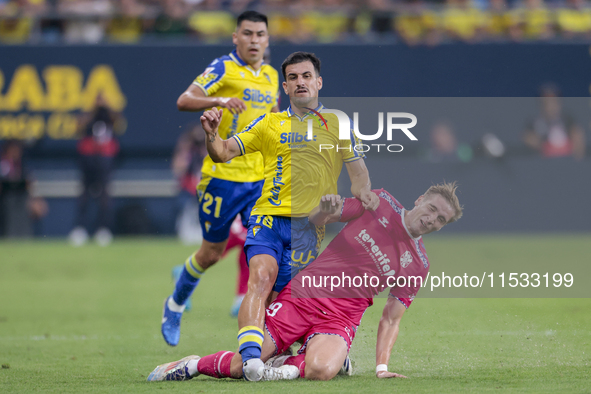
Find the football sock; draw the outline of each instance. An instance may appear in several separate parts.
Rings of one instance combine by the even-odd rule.
[[[235,353],[230,351],[220,351],[220,352],[210,355],[204,357],[200,359],[197,365],[197,369],[199,373],[212,377],[217,378],[224,378],[231,377],[230,367],[231,365],[231,361]]]
[[[200,360],[190,360],[187,364],[186,368],[188,373],[191,377],[194,377],[199,374],[198,369],[198,364]]]
[[[247,292],[248,288],[249,270],[246,255],[243,249],[242,249],[238,260],[239,270],[237,278],[237,282],[236,295],[240,295],[244,296]]]
[[[238,336],[239,346],[239,353],[241,354],[243,363],[251,359],[261,357],[262,344],[264,339],[264,335],[262,330],[255,326],[246,326],[239,330]]]
[[[235,296],[233,304],[236,305],[236,304],[241,305],[241,304],[244,299],[245,295],[243,294],[241,295],[237,295]]]
[[[305,354],[300,354],[296,356],[292,356],[286,359],[283,365],[293,365],[299,368],[301,378],[305,378]]]
[[[185,305],[180,305],[176,303],[172,297],[170,298],[168,298],[167,305],[169,310],[173,311],[171,312],[183,313],[185,308]]]
[[[201,276],[205,271],[195,260],[196,253],[188,258],[185,263],[181,274],[176,284],[172,297],[177,304],[184,305],[199,283]]]

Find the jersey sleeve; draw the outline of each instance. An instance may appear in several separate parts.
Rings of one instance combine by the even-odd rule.
[[[406,277],[406,284],[400,287],[396,286],[391,288],[388,296],[398,299],[407,309],[411,304],[426,279],[426,270],[422,274],[412,275]]]
[[[360,145],[361,147],[362,141],[357,138],[354,132],[353,120],[350,120],[350,139],[340,141],[340,146],[345,149],[339,149],[339,153],[341,154],[343,162],[347,163],[355,161],[364,158],[365,156],[363,152],[359,152],[355,150],[355,146]],[[351,148],[349,151],[349,146]]]
[[[223,79],[226,71],[224,61],[216,59],[194,80],[193,84],[201,88],[204,92],[206,96],[210,96],[216,92],[222,87],[223,83]]]
[[[260,151],[262,147],[262,140],[261,136],[268,122],[265,114],[255,119],[239,133],[232,137],[236,140],[240,149],[241,155],[258,151]]]
[[[409,308],[414,299],[414,297],[409,298],[399,297],[394,296],[391,294],[388,296],[396,299],[407,309]]]
[[[364,209],[361,202],[356,198],[347,198],[343,200],[343,205],[341,215],[340,222],[347,222],[359,217],[365,212],[365,207]]]

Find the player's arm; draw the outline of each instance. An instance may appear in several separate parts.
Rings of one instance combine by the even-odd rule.
[[[322,196],[319,205],[313,209],[309,216],[309,221],[316,226],[322,226],[326,224],[339,221],[341,214],[343,201],[339,195],[327,194],[329,195]]]
[[[379,378],[390,378],[399,377],[406,378],[406,376],[387,371],[387,367],[393,347],[398,335],[400,321],[406,309],[405,307],[397,298],[389,297],[385,306],[379,323],[376,347],[376,376]]]
[[[222,118],[223,110],[219,110],[216,108],[204,112],[200,119],[203,128],[206,133],[206,146],[209,154],[212,160],[217,163],[221,163],[226,162],[241,154],[239,146],[235,139],[231,138],[227,140],[223,140],[219,137],[218,130],[219,125]]]
[[[367,168],[363,159],[359,159],[354,161],[345,163],[352,184],[351,189],[352,194],[362,202],[364,208],[368,210],[375,211],[379,205],[379,199],[377,195],[371,191],[371,185]]]
[[[181,111],[191,111],[193,112],[215,107],[220,107],[227,108],[232,114],[237,113],[241,113],[247,109],[246,104],[238,98],[234,97],[223,97],[207,96],[202,88],[195,84],[191,84],[186,91],[181,94],[177,101],[177,108]]]

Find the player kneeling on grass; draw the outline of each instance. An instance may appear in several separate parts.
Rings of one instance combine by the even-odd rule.
[[[461,217],[462,209],[455,193],[456,184],[444,183],[431,187],[415,201],[413,209],[408,211],[384,189],[374,191],[380,199],[378,209],[374,211],[365,210],[360,201],[354,198],[341,199],[338,195],[324,195],[319,205],[310,215],[310,221],[317,225],[338,221],[348,222],[317,260],[293,278],[266,311],[265,337],[262,349],[262,360],[269,360],[258,372],[263,380],[293,379],[299,377],[316,380],[330,380],[341,370],[350,374],[351,368],[348,353],[358,326],[366,309],[373,304],[373,297],[390,286],[389,296],[379,323],[376,348],[376,376],[380,378],[405,377],[387,370],[390,355],[398,334],[400,320],[427,276],[429,264],[421,236],[438,230]],[[179,361],[158,366],[148,377],[148,381],[173,380],[185,380],[201,374],[219,378],[242,378],[242,361],[239,354],[227,351],[203,357],[189,356]],[[303,343],[296,356],[280,355],[301,338]]]

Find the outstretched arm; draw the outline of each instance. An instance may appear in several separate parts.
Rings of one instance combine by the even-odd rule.
[[[367,168],[363,159],[361,159],[345,164],[352,184],[351,189],[352,194],[362,202],[364,208],[371,211],[375,211],[379,205],[379,199],[377,195],[371,191],[371,185]]]
[[[398,335],[400,321],[406,309],[404,305],[396,298],[389,297],[385,306],[379,323],[376,347],[376,376],[379,378],[392,378],[397,377],[406,378],[406,376],[387,371],[387,366],[390,358],[391,352]]]
[[[217,163],[221,163],[226,162],[240,155],[240,150],[237,142],[232,138],[225,140],[221,139],[218,134],[218,128],[222,117],[223,111],[216,108],[204,112],[200,119],[203,128],[206,133],[206,146],[209,154],[212,160]]]
[[[219,107],[227,108],[231,114],[240,113],[247,109],[246,104],[238,98],[234,97],[218,97],[206,96],[203,90],[198,86],[194,84],[191,84],[186,91],[181,94],[177,101],[177,108],[181,111],[200,111],[208,108]]]
[[[319,205],[313,209],[309,216],[309,221],[313,224],[317,226],[322,226],[326,224],[335,222],[339,221],[341,213],[343,201],[339,195],[327,194],[329,195],[322,196]]]

